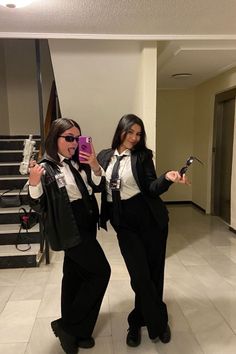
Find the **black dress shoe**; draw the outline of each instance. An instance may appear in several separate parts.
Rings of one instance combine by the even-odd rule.
[[[140,345],[141,341],[141,328],[139,327],[130,327],[128,330],[128,332],[126,340],[126,344],[131,347],[136,347]]]
[[[160,341],[163,343],[169,343],[171,339],[171,331],[169,325],[167,324],[165,331],[161,334],[159,336]]]
[[[76,337],[73,336],[64,331],[61,326],[59,320],[54,320],[56,321],[51,322],[51,327],[56,337],[58,337],[60,341],[62,347],[66,354],[76,354],[78,353],[78,349],[76,341]]]
[[[79,338],[77,339],[77,343],[78,347],[83,348],[91,348],[95,346],[95,341],[93,337],[88,337],[90,338]]]

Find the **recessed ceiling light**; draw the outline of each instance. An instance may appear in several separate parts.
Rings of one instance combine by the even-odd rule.
[[[0,5],[5,6],[3,7],[13,8],[17,8],[26,6],[32,3],[34,1],[32,0],[0,0]]]
[[[179,73],[171,75],[172,78],[179,79],[184,79],[189,77],[193,75],[190,73]]]

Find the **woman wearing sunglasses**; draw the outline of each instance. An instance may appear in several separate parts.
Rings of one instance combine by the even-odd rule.
[[[98,160],[106,175],[106,189],[102,194],[101,217],[101,227],[106,228],[106,223],[109,219],[116,232],[120,249],[128,270],[131,280],[131,286],[135,293],[135,301],[133,310],[128,315],[129,328],[126,340],[127,346],[136,347],[141,343],[141,327],[146,326],[151,340],[155,341],[159,340],[164,343],[168,343],[171,338],[171,332],[168,323],[167,307],[163,300],[163,294],[164,272],[166,245],[168,230],[168,212],[160,197],[162,193],[166,192],[173,182],[182,183],[187,183],[185,175],[181,176],[178,171],[170,171],[157,178],[152,156],[152,151],[146,147],[146,135],[144,125],[140,118],[130,113],[122,117],[119,122],[114,135],[111,148],[102,151],[97,155]]]
[[[78,148],[78,140],[82,130],[75,121],[65,118],[60,118],[53,122],[45,143],[45,155],[41,162],[30,168],[29,183],[29,194],[31,207],[41,214],[46,236],[52,249],[56,251],[64,250],[63,274],[61,292],[61,318],[52,322],[51,326],[54,333],[59,339],[66,354],[76,354],[80,348],[91,348],[95,344],[92,334],[98,315],[102,301],[110,276],[110,267],[96,237],[98,217],[98,208],[94,193],[101,191],[105,183],[105,178],[100,176],[100,168],[93,149],[92,154],[82,153],[83,164],[79,163]]]

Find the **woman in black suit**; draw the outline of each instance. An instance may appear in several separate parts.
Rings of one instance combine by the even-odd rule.
[[[106,175],[106,189],[102,194],[101,217],[101,227],[106,228],[106,223],[109,219],[116,232],[121,252],[126,264],[131,280],[131,286],[135,293],[135,305],[128,317],[129,327],[126,342],[128,346],[135,347],[141,343],[141,327],[146,326],[151,340],[156,341],[160,339],[163,343],[169,343],[171,335],[168,319],[167,307],[163,300],[164,267],[165,263],[166,243],[168,231],[168,212],[160,197],[169,187],[174,182],[187,183],[185,176],[181,177],[178,171],[170,171],[157,178],[153,160],[153,153],[146,146],[146,135],[144,125],[140,118],[132,114],[121,117],[115,132],[112,143],[112,148],[101,151],[97,157],[99,163]]]
[[[110,267],[100,245],[97,240],[97,225],[99,218],[98,207],[94,193],[102,190],[105,186],[105,178],[100,176],[100,167],[95,156],[95,152],[88,154],[82,152],[78,153],[78,143],[81,130],[77,122],[67,118],[60,118],[53,121],[46,139],[45,148],[46,154],[38,165],[35,160],[31,162],[29,181],[29,201],[32,208],[41,214],[45,235],[49,241],[51,248],[55,251],[64,251],[63,276],[61,290],[61,318],[52,321],[51,326],[54,333],[59,339],[66,354],[77,354],[79,348],[91,348],[96,344],[92,335],[110,276]],[[79,156],[84,158],[83,164],[79,160]]]

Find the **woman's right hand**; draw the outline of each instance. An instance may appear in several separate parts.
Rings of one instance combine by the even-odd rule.
[[[43,175],[45,170],[44,169],[43,167],[36,163],[34,165],[30,164],[29,172],[30,170],[29,177],[29,185],[32,186],[36,186],[40,183],[42,175]]]

